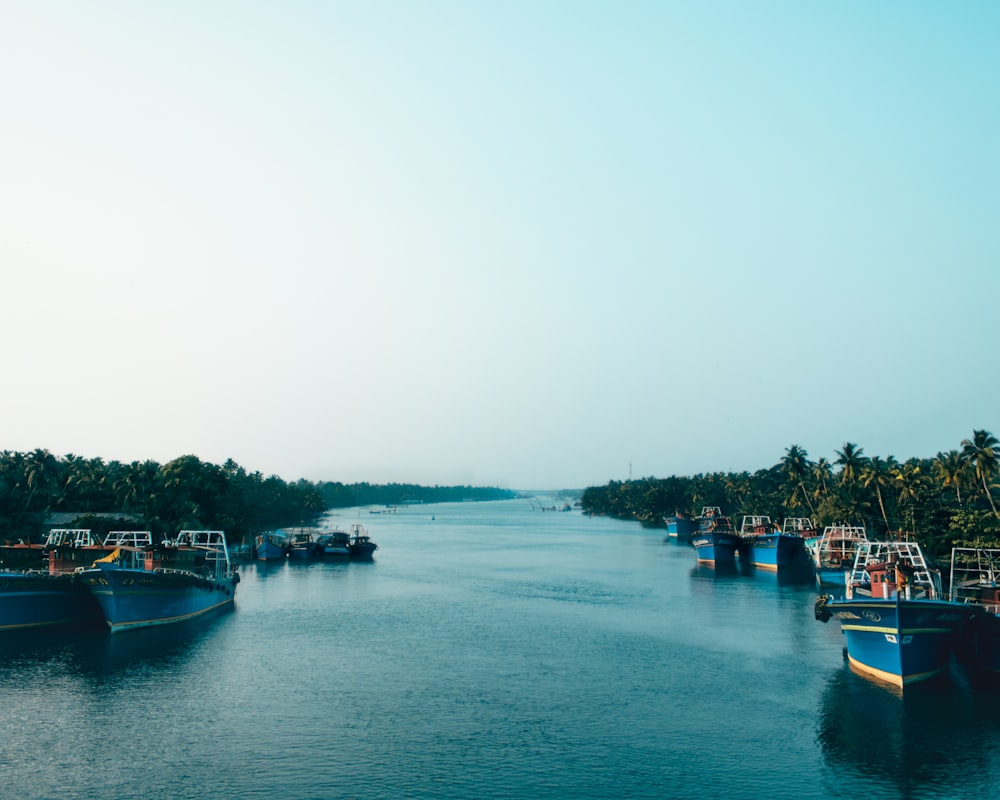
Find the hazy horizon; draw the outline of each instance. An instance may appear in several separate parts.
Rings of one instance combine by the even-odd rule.
[[[10,0],[0,8],[0,255],[5,277],[0,449],[162,462],[187,454],[292,480],[572,488],[642,477],[763,469],[778,462],[792,443],[828,460],[848,440],[872,455],[932,457],[984,428],[1000,435],[1000,379],[991,355],[997,327],[1000,150],[1000,6],[994,3],[697,3],[213,2],[137,3]]]

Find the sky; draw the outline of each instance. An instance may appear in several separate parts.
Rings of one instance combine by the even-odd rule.
[[[985,2],[644,2],[308,0],[160,2],[0,0],[0,381],[0,449],[163,463],[187,454],[293,480],[576,489],[631,478],[762,469],[778,463],[792,444],[831,461],[846,441],[873,455],[934,457],[982,428],[1000,435],[1000,146],[1000,3]]]

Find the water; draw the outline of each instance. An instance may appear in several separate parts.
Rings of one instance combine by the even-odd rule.
[[[234,612],[193,624],[117,635],[4,637],[0,642],[0,798],[54,798],[398,799],[403,798],[867,798],[982,798],[1000,796],[1000,690],[955,678],[902,698],[852,673],[844,663],[839,625],[814,621],[812,586],[780,583],[774,575],[721,574],[695,566],[693,550],[631,523],[533,510],[526,501],[410,507],[388,516],[352,510],[334,518],[342,524],[361,521],[381,547],[373,564],[246,564]]]

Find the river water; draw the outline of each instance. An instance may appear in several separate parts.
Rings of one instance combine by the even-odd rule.
[[[1000,688],[971,683],[961,673],[902,697],[855,674],[845,665],[840,627],[813,619],[814,587],[767,574],[722,574],[695,565],[694,550],[632,523],[536,509],[526,500],[402,507],[393,515],[352,509],[330,516],[335,524],[364,523],[380,548],[373,563],[246,564],[233,612],[181,626],[119,634],[8,636],[0,640],[0,797],[29,799],[205,798],[258,799],[543,798],[893,798],[992,798],[1000,796]]]

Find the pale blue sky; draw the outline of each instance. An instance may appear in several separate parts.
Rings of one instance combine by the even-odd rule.
[[[0,0],[0,255],[4,288],[0,448],[164,462],[184,453],[295,479],[500,485],[515,488],[583,487],[622,478],[771,467],[792,443],[829,459],[848,440],[872,455],[933,456],[983,427],[1000,435],[997,302],[1000,276],[1000,3],[980,2],[113,2]]]

